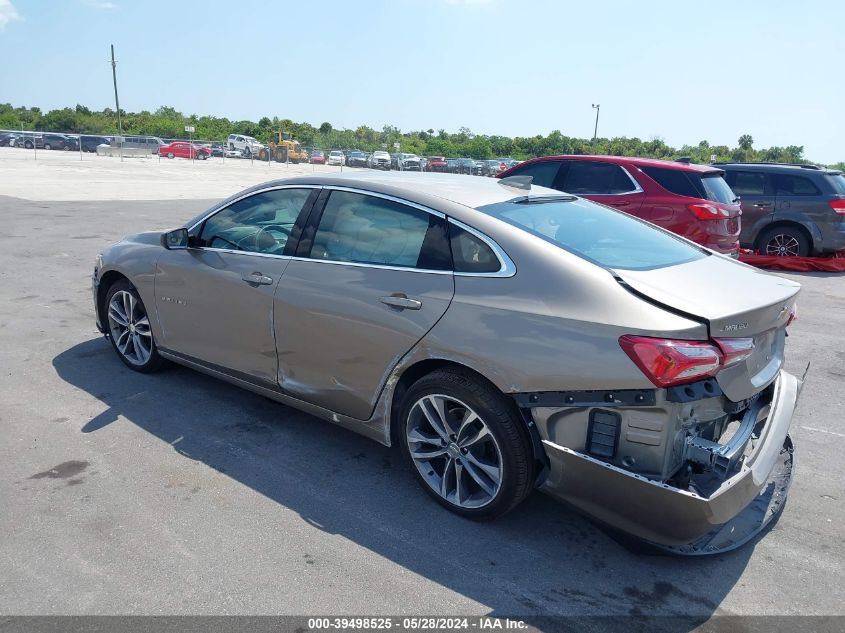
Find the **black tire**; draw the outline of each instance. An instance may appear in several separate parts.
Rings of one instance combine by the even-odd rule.
[[[199,152],[198,154],[197,152],[197,159],[200,160],[205,160],[207,159],[207,155],[203,152]]]
[[[114,295],[120,292],[128,292],[136,299],[137,305],[145,316],[149,319],[149,315],[139,294],[132,284],[127,279],[120,279],[110,286],[106,294],[102,317],[109,333],[108,337],[117,355],[125,365],[134,371],[142,373],[152,373],[160,370],[166,363],[165,359],[160,356],[151,332],[150,337],[151,344],[149,357],[145,362],[139,363],[131,361],[119,348],[112,329],[109,314],[109,307]]]
[[[493,385],[469,372],[456,369],[443,369],[424,376],[411,386],[404,397],[395,429],[397,439],[404,457],[423,489],[439,503],[456,514],[475,520],[489,520],[507,513],[524,500],[533,489],[533,461],[531,443],[528,431],[514,403],[510,401]],[[446,499],[433,489],[423,476],[412,457],[408,437],[408,431],[411,425],[410,415],[414,406],[421,398],[434,394],[443,395],[464,403],[477,413],[493,437],[501,455],[501,484],[493,499],[480,507],[469,508],[460,506]],[[462,456],[457,456],[458,464]]]
[[[768,228],[759,235],[757,242],[757,250],[761,255],[782,256],[798,256],[805,257],[810,255],[812,250],[812,244],[806,233],[799,227],[787,225],[782,225]]]
[[[169,159],[173,159],[175,157],[173,153],[172,152],[168,152],[166,155],[167,158]]]
[[[45,143],[43,149],[47,150],[51,150],[52,148],[51,144],[47,143]]]

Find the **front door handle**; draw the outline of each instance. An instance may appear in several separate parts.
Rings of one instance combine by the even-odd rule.
[[[269,285],[273,283],[273,278],[266,276],[259,272],[254,272],[250,273],[242,273],[242,280],[248,283],[258,285]]]
[[[391,295],[387,296],[379,297],[379,301],[389,306],[401,309],[420,310],[422,306],[422,302],[417,300],[411,299],[404,295]]]

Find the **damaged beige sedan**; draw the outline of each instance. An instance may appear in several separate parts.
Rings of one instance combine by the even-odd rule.
[[[98,325],[128,368],[152,372],[168,361],[184,364],[356,431],[386,445],[399,445],[423,488],[447,509],[471,518],[493,518],[513,509],[536,487],[608,525],[675,552],[701,555],[735,548],[756,535],[782,510],[791,478],[793,451],[788,432],[802,382],[782,369],[787,328],[794,317],[798,284],[751,268],[621,212],[515,178],[499,181],[450,175],[357,172],[347,177],[317,175],[259,185],[232,197],[173,231],[137,234],[109,247],[97,259],[92,285]]]

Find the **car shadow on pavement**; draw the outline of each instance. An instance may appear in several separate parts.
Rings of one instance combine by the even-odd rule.
[[[80,432],[93,434],[122,417],[170,445],[185,459],[197,460],[299,514],[304,521],[328,533],[339,535],[417,574],[489,607],[492,615],[523,615],[529,622],[548,615],[692,616],[691,626],[719,612],[719,605],[741,576],[754,549],[755,541],[733,553],[693,559],[662,555],[611,537],[586,518],[536,492],[519,509],[496,521],[482,524],[455,516],[430,500],[394,451],[344,429],[178,365],[158,374],[142,375],[124,368],[106,339],[98,338],[81,343],[55,356],[52,364],[61,380],[98,398],[107,409],[83,425]],[[436,615],[443,605],[410,603],[407,610]],[[331,612],[331,597],[327,595],[326,612]]]

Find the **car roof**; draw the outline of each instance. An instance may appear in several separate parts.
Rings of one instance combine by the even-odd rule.
[[[801,165],[803,164],[753,163],[717,163],[720,168],[738,169],[747,170],[760,170],[784,173],[795,173],[800,172],[804,175],[819,174],[827,174],[825,175],[840,173],[838,170],[826,168],[811,164]]]
[[[268,182],[253,187],[249,190],[259,190],[278,185],[305,184],[327,186],[353,187],[391,195],[397,195],[410,201],[425,204],[424,200],[433,197],[475,209],[486,205],[509,201],[518,198],[555,195],[560,196],[560,192],[543,187],[533,186],[530,191],[507,186],[497,179],[481,178],[469,175],[409,172],[360,172],[325,175],[318,174]]]
[[[656,159],[624,156],[596,155],[556,155],[539,157],[520,163],[522,165],[550,160],[591,160],[599,162],[607,162],[617,164],[623,163],[643,167],[656,167],[681,171],[690,171],[706,173],[722,171],[720,167],[709,165],[704,165]]]

